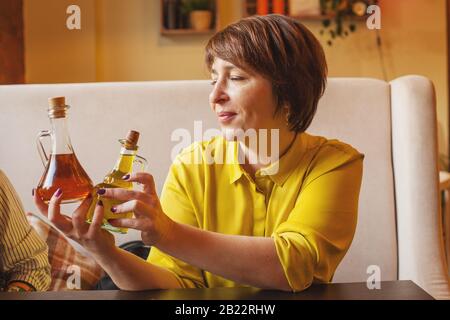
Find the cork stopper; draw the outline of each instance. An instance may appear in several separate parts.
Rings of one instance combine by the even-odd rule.
[[[69,108],[65,101],[65,97],[61,96],[63,97],[57,97],[49,98],[48,101],[49,105],[48,112],[50,119],[60,118],[64,118],[66,117],[66,113]]]
[[[56,107],[65,106],[65,97],[61,96],[63,97],[57,97],[49,98],[49,106],[52,107]]]
[[[137,150],[138,146],[137,145],[139,139],[140,133],[136,131],[132,130],[130,130],[127,134],[126,138],[121,140],[119,140],[123,145],[126,149],[133,150]]]

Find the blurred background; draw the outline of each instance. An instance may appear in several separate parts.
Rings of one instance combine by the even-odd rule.
[[[191,11],[203,8],[205,1],[136,0],[0,0],[0,84],[27,84],[54,83],[209,79],[203,62],[204,46],[214,32],[248,15],[264,11],[264,1],[230,0],[207,1],[212,16],[207,29],[194,25],[190,18]],[[364,17],[358,17],[343,25],[340,37],[335,27],[336,19],[332,12],[314,11],[314,0],[294,0],[288,1],[266,0],[269,12],[280,10],[280,1],[284,13],[298,18],[314,33],[324,46],[329,66],[329,77],[369,77],[388,80],[407,74],[418,74],[430,78],[435,84],[437,97],[441,167],[448,168],[449,135],[448,78],[449,63],[448,44],[448,0],[378,0],[381,11],[381,30],[368,30]],[[71,4],[79,7],[80,29],[68,29],[67,22],[74,12],[66,12]],[[342,0],[335,3],[342,9],[355,1]],[[357,7],[349,6],[353,11],[350,15],[357,16]],[[366,5],[371,1],[356,1]]]

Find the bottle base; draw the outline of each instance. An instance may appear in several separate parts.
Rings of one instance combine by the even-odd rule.
[[[126,228],[121,228],[115,227],[110,224],[106,222],[103,222],[101,228],[108,231],[120,234],[126,234],[128,233],[128,229]],[[87,223],[90,224],[92,223],[92,220],[86,220]]]

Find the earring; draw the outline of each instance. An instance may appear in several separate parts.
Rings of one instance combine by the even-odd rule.
[[[286,122],[286,124],[289,128],[290,124],[289,122],[290,114],[290,110],[287,106],[285,109],[287,110],[286,113],[286,120],[285,118]]]

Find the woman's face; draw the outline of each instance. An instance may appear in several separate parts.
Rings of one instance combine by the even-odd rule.
[[[235,131],[241,128],[244,132],[249,129],[259,130],[260,129],[280,129],[280,126],[286,126],[282,116],[273,117],[276,109],[276,101],[272,91],[272,87],[271,82],[260,75],[249,70],[245,70],[237,67],[231,63],[216,57],[212,66],[211,75],[213,88],[209,98],[212,110],[216,113],[222,129]]]

